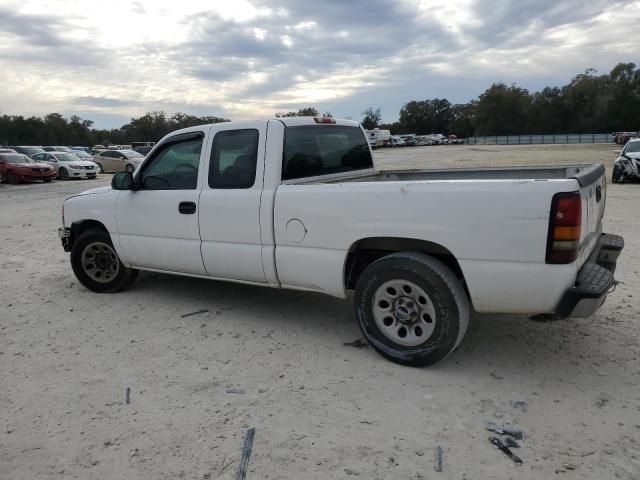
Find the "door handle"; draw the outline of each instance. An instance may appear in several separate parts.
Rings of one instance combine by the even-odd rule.
[[[188,201],[190,202],[180,202],[178,207],[179,213],[184,214],[194,214],[196,211],[196,202],[192,202]]]

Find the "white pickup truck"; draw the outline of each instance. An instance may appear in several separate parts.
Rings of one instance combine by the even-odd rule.
[[[285,118],[263,121],[221,123],[178,130],[159,141],[134,173],[115,173],[111,186],[94,189],[66,199],[63,206],[63,227],[58,231],[79,282],[94,292],[116,292],[130,285],[141,270],[324,293],[344,299],[353,291],[355,313],[364,336],[379,353],[396,362],[412,365],[428,365],[443,359],[459,345],[467,329],[470,311],[554,315],[559,317],[592,315],[603,303],[614,280],[615,264],[624,244],[622,237],[601,233],[606,189],[603,165],[579,165],[556,167],[377,171],[364,130],[356,122],[323,118]]]

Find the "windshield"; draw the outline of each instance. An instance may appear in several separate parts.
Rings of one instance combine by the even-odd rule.
[[[17,147],[21,152],[25,154],[30,156],[35,154],[37,153],[41,153],[45,151],[44,149],[37,147],[30,147],[26,146],[28,147]]]
[[[89,154],[83,151],[74,151],[73,154],[78,157],[82,159],[87,158],[91,158],[93,157]]]
[[[373,168],[373,162],[367,139],[359,127],[355,127],[327,125],[290,127],[286,128],[283,162],[283,171],[282,176],[284,180],[357,170]]]
[[[70,147],[62,146],[56,146],[54,147],[56,151],[70,152],[74,152],[73,151]]]
[[[640,152],[640,141],[637,141],[633,142],[628,142],[626,146],[623,151],[623,154],[633,153]]]
[[[31,159],[25,155],[21,154],[0,154],[0,158],[10,163],[19,164],[32,163]]]
[[[76,163],[79,159],[74,154],[64,153],[59,153],[55,155],[56,159],[63,162],[69,162],[76,161]]]
[[[132,150],[122,150],[121,153],[122,153],[128,158],[144,158],[144,156],[139,153]]]

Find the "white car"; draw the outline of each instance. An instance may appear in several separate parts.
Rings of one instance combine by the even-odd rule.
[[[635,180],[640,179],[640,138],[636,138],[628,141],[622,150],[614,150],[614,153],[618,154],[617,160],[615,160],[612,177],[612,183],[622,183],[627,180]]]
[[[624,239],[602,231],[606,192],[605,169],[601,164],[553,166],[381,171],[376,169],[365,132],[357,122],[320,117],[293,117],[270,120],[218,123],[174,131],[161,140],[134,173],[118,172],[110,185],[69,197],[63,203],[63,225],[59,233],[77,279],[92,292],[112,293],[129,287],[140,270],[323,293],[346,300],[353,291],[354,316],[369,344],[384,356],[402,364],[427,365],[442,360],[457,348],[465,334],[471,311],[586,317],[594,313],[606,299]]]
[[[103,150],[105,151],[100,151],[94,155],[93,160],[98,166],[100,173],[107,172],[117,172],[124,171],[133,173],[137,167],[141,164],[145,157],[137,152],[130,150]]]
[[[67,152],[52,151],[34,154],[31,158],[39,162],[45,163],[53,167],[56,172],[57,178],[62,179],[76,178],[89,179],[96,178],[98,171],[97,165],[93,161],[80,160],[75,154]]]
[[[405,146],[405,141],[401,138],[398,136],[392,135],[390,138],[390,145],[393,147],[401,147]]]

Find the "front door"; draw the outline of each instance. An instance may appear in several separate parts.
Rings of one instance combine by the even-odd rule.
[[[200,251],[201,242],[198,222],[199,210],[199,196],[202,182],[201,155],[205,131],[198,130],[188,133],[179,134],[164,141],[151,158],[147,159],[136,174],[135,182],[139,185],[139,190],[121,191],[117,197],[116,218],[121,256],[124,262],[137,267],[200,275],[206,275]]]

